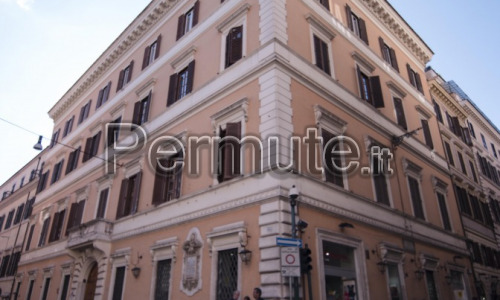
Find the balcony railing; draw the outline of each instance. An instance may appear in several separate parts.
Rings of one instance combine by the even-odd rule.
[[[99,241],[103,241],[108,242],[111,240],[111,236],[113,228],[113,223],[107,220],[100,219],[96,219],[83,224],[82,224],[77,227],[70,229],[67,247],[73,250],[89,247],[95,247],[94,242]]]

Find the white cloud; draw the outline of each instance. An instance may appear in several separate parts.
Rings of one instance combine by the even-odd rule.
[[[25,10],[30,10],[35,0],[16,0],[16,2],[18,5],[20,7]]]

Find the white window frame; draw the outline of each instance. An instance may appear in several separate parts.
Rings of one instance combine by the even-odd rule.
[[[380,253],[380,258],[383,263],[391,263],[397,265],[400,284],[401,288],[402,300],[407,300],[407,296],[406,289],[403,264],[404,264],[404,250],[395,245],[387,243],[380,243],[378,249]],[[387,285],[386,283],[388,295],[390,295],[390,291],[388,281],[389,283],[389,274],[387,264],[385,267],[385,274]]]
[[[211,232],[207,233],[208,247],[209,245],[209,252],[211,256],[211,270],[210,295],[210,300],[216,300],[217,279],[218,280],[217,274],[218,272],[218,255],[219,251],[237,248],[239,253],[248,243],[246,224],[242,221],[216,227]],[[238,255],[238,267],[237,289],[242,290],[242,262]]]
[[[108,299],[113,299],[113,294],[116,276],[116,269],[119,267],[125,267],[125,275],[123,281],[122,299],[124,299],[123,297],[126,285],[127,273],[126,271],[129,269],[128,265],[130,260],[131,248],[120,249],[111,254],[111,278],[110,287],[108,293]]]
[[[178,238],[176,237],[166,239],[157,241],[150,247],[150,251],[152,256],[152,261],[153,265],[151,277],[150,300],[154,300],[155,294],[157,274],[157,269],[158,261],[170,259],[171,261],[171,271],[168,295],[169,293],[169,299],[171,299],[171,296],[173,284],[173,275],[174,265],[176,261],[177,256],[176,251],[178,247]]]
[[[98,186],[96,198],[96,202],[94,206],[94,215],[93,213],[94,218],[97,218],[98,208],[99,207],[100,195],[103,190],[108,189],[108,195],[106,201],[106,206],[104,211],[104,215],[105,217],[109,204],[109,200],[113,184],[113,178],[109,178],[106,176],[100,180],[98,180]]]
[[[46,287],[47,281],[47,279],[50,279],[49,286],[49,290],[47,291],[47,295],[49,295],[50,291],[50,283],[52,283],[54,267],[48,267],[43,269],[43,276],[42,287],[40,291],[40,300],[44,299],[43,298],[43,294]],[[48,296],[47,299],[50,299]]]
[[[247,46],[247,15],[249,10],[251,6],[248,3],[243,5],[239,8],[232,14],[224,20],[216,27],[221,35],[221,41],[220,62],[219,71],[221,72],[225,70],[225,63],[226,37],[231,29],[239,26],[243,26],[242,35],[242,60],[247,54],[246,50]]]
[[[318,275],[320,278],[319,284],[320,282],[321,299],[327,299],[326,295],[325,270],[323,260],[324,255],[323,250],[323,241],[326,241],[354,248],[354,253],[357,287],[357,299],[368,299],[369,292],[368,287],[369,287],[368,283],[366,266],[365,251],[362,240],[356,238],[330,231],[326,229],[318,228],[316,231],[316,243],[318,255],[317,254]]]
[[[64,300],[66,299],[61,299],[64,286],[64,280],[66,275],[68,275],[71,277],[70,278],[68,286],[68,292],[67,296],[69,296],[71,292],[71,280],[72,276],[71,271],[71,263],[69,263],[61,265],[61,280],[60,285],[58,290],[60,293],[58,292],[58,299],[60,300]]]
[[[314,36],[316,36],[320,39],[327,44],[328,50],[328,55],[330,71],[330,76],[334,79],[336,79],[335,71],[334,67],[332,42],[336,35],[333,31],[328,28],[322,22],[312,15],[306,15],[306,19],[309,24],[309,32],[311,52],[311,60],[314,65],[318,62],[315,53],[314,40]],[[328,76],[328,74],[322,71],[321,72]]]

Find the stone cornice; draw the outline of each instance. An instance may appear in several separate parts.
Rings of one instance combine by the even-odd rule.
[[[395,10],[390,4],[382,0],[358,0],[376,16],[383,25],[399,39],[401,43],[405,45],[419,60],[424,65],[429,62],[433,54],[432,50],[424,42],[413,30]]]
[[[80,96],[90,88],[96,82],[102,77],[104,73],[113,67],[119,59],[123,57],[129,49],[130,49],[164,16],[181,0],[163,0],[155,3],[151,3],[105,51],[94,63],[78,80],[54,106],[49,110],[49,116],[55,121],[73,104],[79,100]]]
[[[438,100],[442,103],[450,110],[460,119],[463,121],[467,118],[467,113],[453,97],[453,96],[446,92],[446,90],[435,80],[428,81],[431,94]]]

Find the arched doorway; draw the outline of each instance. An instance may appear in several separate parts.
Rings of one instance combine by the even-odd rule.
[[[93,263],[86,281],[85,289],[84,300],[94,300],[95,291],[96,289],[96,285],[98,274],[98,267],[96,262]]]

